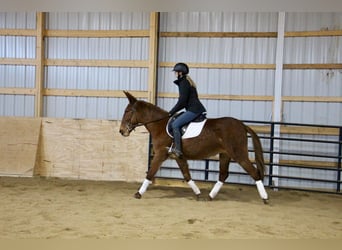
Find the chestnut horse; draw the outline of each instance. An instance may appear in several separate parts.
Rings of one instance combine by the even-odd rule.
[[[188,166],[187,160],[197,160],[207,158],[219,154],[219,179],[214,186],[209,194],[209,200],[211,200],[216,196],[229,174],[228,168],[231,159],[234,159],[255,181],[261,199],[266,203],[268,199],[263,183],[264,171],[264,162],[262,146],[256,133],[249,127],[243,124],[240,120],[229,117],[216,118],[207,120],[199,136],[182,140],[183,157],[175,159],[185,179],[198,198],[201,192],[191,177]],[[124,112],[120,127],[120,132],[124,137],[129,136],[131,131],[138,126],[145,126],[151,135],[154,154],[148,171],[145,179],[135,197],[140,199],[146,190],[162,163],[169,157],[168,150],[172,143],[172,138],[166,133],[166,126],[169,118],[168,112],[150,103],[137,99],[128,92],[124,91],[129,101],[129,103]],[[256,165],[256,169],[248,158],[248,141],[247,132],[251,135],[254,147]]]

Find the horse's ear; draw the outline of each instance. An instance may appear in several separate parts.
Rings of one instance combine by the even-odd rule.
[[[135,97],[128,92],[127,91],[123,91],[126,96],[128,99],[130,104],[134,104],[137,100]]]

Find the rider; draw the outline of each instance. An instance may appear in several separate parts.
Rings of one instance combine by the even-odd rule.
[[[199,100],[197,91],[196,86],[192,79],[188,76],[189,70],[187,64],[183,63],[176,63],[173,69],[177,78],[174,82],[178,87],[179,91],[179,97],[177,102],[173,108],[169,112],[169,116],[173,115],[177,112],[184,108],[185,112],[176,118],[172,124],[173,135],[174,139],[174,146],[171,150],[171,154],[174,154],[176,157],[181,158],[183,154],[182,152],[181,135],[181,127],[186,124],[190,122],[204,112],[206,112],[205,108]]]

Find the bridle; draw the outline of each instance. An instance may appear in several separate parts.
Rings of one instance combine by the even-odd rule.
[[[142,126],[148,125],[148,124],[157,122],[169,117],[169,115],[165,116],[164,117],[149,121],[141,123],[142,122],[139,122],[134,124],[131,122],[133,115],[132,115],[130,120],[131,121],[127,122],[126,127],[129,132],[129,133],[133,131],[134,129],[135,131],[135,128]],[[132,108],[131,112],[136,112],[136,109],[134,108]]]

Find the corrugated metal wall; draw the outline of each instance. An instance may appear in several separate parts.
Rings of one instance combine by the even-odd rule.
[[[239,64],[275,64],[277,41],[275,37],[249,38],[207,38],[161,37],[159,47],[159,62],[216,63]],[[46,66],[44,87],[56,89],[132,90],[147,90],[148,68]],[[160,12],[160,32],[184,31],[205,32],[277,32],[278,13],[191,12]],[[148,60],[149,38],[78,38],[46,37],[45,53],[46,59],[86,59],[109,60]],[[253,96],[274,96],[275,69],[232,69],[190,68],[190,74],[197,84],[199,93],[206,94]],[[150,13],[130,12],[118,13],[46,13],[46,29],[55,30],[148,30]],[[124,98],[76,97],[47,96],[44,99],[44,116],[74,118],[120,119],[127,102]],[[342,71],[338,69],[285,69],[283,75],[282,96],[342,97]],[[342,63],[342,36],[315,36],[313,37],[285,37],[284,54],[284,64],[319,63]],[[338,125],[342,124],[342,102],[308,101],[283,101],[283,121],[290,122]],[[203,102],[207,108],[209,117],[231,116],[244,120],[256,120],[271,121],[273,101],[229,100],[204,99]],[[342,13],[286,13],[285,31],[342,30]],[[18,58],[29,59],[36,57],[36,44],[35,37],[9,36],[0,36],[0,58]],[[35,80],[35,66],[0,65],[0,87],[15,87],[34,88]],[[34,96],[0,94],[0,116],[34,116]],[[0,29],[36,29],[36,13],[0,13]],[[158,72],[158,92],[176,93],[177,89],[173,83],[174,75],[169,67],[159,67]],[[177,99],[158,97],[157,104],[168,111],[174,104]],[[251,178],[242,176],[232,176],[229,181],[251,183]],[[163,170],[159,174],[165,176],[180,176],[180,170]],[[190,162],[192,168],[204,169],[203,162]],[[297,144],[295,148],[300,151],[308,150],[308,146]],[[281,168],[284,173],[296,174],[296,170]],[[325,148],[323,154],[337,149],[333,146]],[[163,165],[176,167],[174,161],[168,161]],[[294,146],[287,143],[282,143],[280,147],[289,148]],[[300,170],[304,176],[315,170]],[[233,165],[230,170],[241,171],[240,167]],[[321,147],[311,146],[318,152],[323,152]],[[194,173],[194,178],[201,178],[202,173]],[[211,175],[210,179],[216,180],[216,176]],[[213,163],[214,169],[219,167]],[[323,175],[320,171],[315,175]]]
[[[45,88],[81,89],[104,90],[147,90],[148,72],[147,68],[124,68],[102,67],[73,67],[49,66],[46,70],[46,75]],[[148,60],[148,38],[71,38],[51,37],[46,40],[46,57],[49,59],[86,59],[109,60]],[[118,13],[49,13],[47,20],[47,29],[58,30],[143,30],[149,29],[149,13]],[[70,97],[50,96],[45,98],[44,116],[57,117],[80,118],[112,119],[117,120],[121,119],[126,100],[121,100],[117,98],[81,97]]]
[[[185,62],[247,64],[271,64],[275,62],[276,38],[172,38],[166,37],[160,39],[160,61],[173,62],[181,61]],[[161,13],[161,32],[165,31],[222,32],[277,32],[277,13],[189,13],[184,13]],[[190,75],[196,83],[200,94],[241,95],[273,95],[274,70],[246,69],[207,69],[195,68],[190,70]],[[272,110],[272,102],[244,101],[202,100],[207,108],[209,117],[226,116],[233,116],[241,119],[266,120],[270,118]],[[172,83],[175,77],[170,68],[161,68],[159,72],[158,87],[160,92],[177,92],[176,86]],[[170,109],[174,103],[174,99],[160,98],[157,103],[166,109]]]
[[[211,63],[239,63],[274,64],[275,60],[276,38],[173,38],[161,37],[160,42],[159,61],[178,62],[176,61]],[[144,68],[78,67],[50,66],[46,68],[45,87],[50,88],[117,90],[123,89],[138,90],[145,90],[148,71]],[[160,31],[176,31],[277,32],[277,13],[236,13],[177,12],[160,14]],[[46,58],[51,59],[89,59],[146,60],[148,56],[148,38],[73,38],[47,37],[46,42]],[[250,69],[209,69],[198,68],[190,70],[191,76],[197,82],[200,94],[263,95],[272,96],[274,91],[274,70]],[[121,13],[47,13],[47,29],[93,30],[118,29],[149,29],[149,13]],[[283,83],[283,96],[341,96],[341,70],[284,70]],[[284,63],[340,63],[342,59],[341,47],[342,41],[341,36],[333,37],[285,37]],[[283,112],[284,122],[301,122],[331,124],[342,124],[341,103],[297,102],[285,102]],[[241,119],[256,120],[269,120],[272,112],[272,103],[263,101],[242,101],[204,100],[210,116],[232,115]],[[89,100],[94,99],[88,106],[93,106],[95,98],[78,98],[48,97],[45,101],[44,116],[90,118],[119,119],[118,110],[98,111],[94,110],[85,115],[85,104]],[[340,29],[342,21],[341,13],[287,13],[285,31]],[[0,58],[35,58],[35,37],[9,36],[0,36]],[[0,87],[21,87],[30,88],[34,87],[35,70],[34,66],[0,65]],[[33,96],[1,96],[0,115],[33,116]],[[0,13],[0,28],[35,29],[35,13]],[[158,73],[158,92],[177,92],[173,83],[174,76],[169,68],[160,68]],[[169,110],[175,99],[159,98],[157,104]],[[68,98],[73,111],[62,107]],[[17,107],[22,107],[25,99],[25,109],[13,109],[15,102]],[[116,100],[107,101],[110,108]],[[13,100],[9,106],[9,99]],[[107,100],[102,100],[101,105]]]
[[[337,69],[329,69],[319,70],[316,69],[312,70],[285,70],[283,78],[283,96],[306,96],[327,97],[342,96],[342,90],[341,86],[342,80],[342,71]],[[342,36],[327,37],[289,37],[285,38],[284,58],[284,64],[317,63],[342,63]],[[284,102],[284,122],[307,123],[337,125],[342,124],[342,103],[313,102]],[[342,13],[287,13],[285,31],[291,31],[330,30],[337,30],[342,29]]]
[[[283,96],[304,96],[321,98],[338,97],[342,97],[342,70],[338,69],[306,69],[304,70],[297,69],[293,70],[284,70],[283,77]],[[286,37],[284,49],[284,64],[317,64],[342,63],[342,36],[324,36],[322,37]],[[283,116],[284,122],[332,125],[342,125],[342,102],[313,102],[293,101],[289,102],[285,101],[283,104]],[[342,13],[286,13],[285,31],[308,31],[331,30],[338,30],[342,29]],[[318,155],[330,155],[338,152],[338,145],[324,145],[299,142],[298,143],[282,142],[281,147],[285,150],[289,151],[308,152]],[[324,179],[337,179],[337,172],[327,171],[315,169],[296,169],[283,167],[279,169],[281,175],[294,176],[300,176],[308,178],[315,176]],[[311,182],[309,181],[289,180],[283,179],[278,184],[284,186],[300,186],[312,188],[334,189],[335,184]],[[282,156],[281,159],[294,160],[310,160],[314,159],[320,161],[333,162],[335,159],[323,158],[315,158],[299,156]],[[336,140],[336,136],[329,136],[311,135],[303,136],[293,135],[292,137],[300,137],[304,139],[309,139]]]
[[[35,54],[36,44],[35,37],[7,36],[0,36],[0,58],[15,58],[30,59],[35,58]],[[0,88],[16,87],[17,88],[33,88],[35,83],[35,66],[0,65]],[[34,96],[16,95],[0,95],[0,116],[34,116]],[[8,13],[0,12],[0,29],[34,29],[36,24],[36,18],[35,13]]]
[[[207,63],[248,64],[275,64],[276,38],[193,38],[161,37],[160,42],[160,51],[159,60],[168,62]],[[278,13],[243,13],[221,12],[217,13],[185,12],[183,13],[161,13],[160,20],[161,32],[171,31],[180,32],[184,31],[189,32],[277,32]],[[250,95],[273,96],[274,88],[274,70],[266,69],[213,69],[191,68],[190,73],[192,79],[196,82],[199,94],[234,95]],[[245,120],[270,120],[272,113],[272,101],[215,100],[206,99],[202,101],[208,112],[208,117],[230,116]],[[177,87],[173,84],[174,76],[171,68],[160,68],[158,82],[158,91],[163,92],[178,92]],[[175,162],[168,159],[162,166],[174,168],[176,170],[161,170],[159,175],[182,177]],[[175,99],[169,98],[158,98],[158,105],[168,110],[175,104]],[[251,183],[250,177],[232,175],[228,181]],[[204,169],[206,163],[192,160],[189,165],[194,169]],[[194,179],[204,179],[204,172],[197,172],[192,173]],[[241,167],[232,163],[230,167],[232,171],[242,171]],[[218,170],[218,163],[210,162],[211,170]],[[216,174],[210,174],[209,180],[217,180]]]
[[[276,38],[171,38],[167,37],[161,39],[160,50],[160,61],[173,62],[182,61],[186,62],[207,63],[258,64],[275,64]],[[271,32],[277,32],[278,17],[277,13],[161,13],[161,31],[205,31],[250,32],[256,31]],[[190,69],[190,74],[197,84],[199,93],[206,94],[235,95],[257,95],[274,96],[275,70],[245,69]],[[306,70],[283,70],[283,96],[334,97],[342,97],[342,71],[337,69],[331,70],[304,69]],[[286,37],[284,47],[284,64],[311,64],[342,63],[342,41],[340,36],[329,37]],[[342,102],[324,102],[284,101],[282,113],[284,122],[335,125],[342,125]],[[272,102],[262,101],[208,100],[203,100],[208,110],[208,117],[231,116],[244,120],[253,120],[272,121]],[[342,26],[342,13],[286,13],[285,32],[291,31],[339,30]],[[339,145],[332,145],[323,147],[319,144],[282,141],[279,146],[283,151],[292,152],[310,152],[314,154],[336,154]],[[282,176],[299,176],[307,178],[337,179],[337,172],[314,169],[301,169],[281,167],[278,174]],[[309,181],[286,179],[279,179],[279,186],[285,186],[328,189],[332,190],[336,187],[334,183],[321,183]],[[177,92],[176,86],[172,84],[174,76],[170,68],[161,68],[159,78],[159,91],[164,92]],[[167,168],[160,170],[160,176],[182,177],[174,161],[169,160],[162,165]],[[279,160],[313,160],[332,162],[335,159],[282,155]],[[249,176],[231,175],[228,181],[240,183],[253,183]],[[158,104],[166,109],[170,109],[176,101],[172,98],[158,98]],[[337,136],[307,136],[289,135],[293,138],[334,140]],[[195,161],[190,163],[193,169],[205,169],[205,163]],[[193,171],[193,178],[204,179],[205,172]],[[241,168],[235,164],[231,164],[230,171],[241,172]],[[210,170],[218,170],[218,163],[210,162]],[[209,180],[217,180],[217,174],[209,174]],[[264,149],[269,149],[268,141],[263,140]]]

